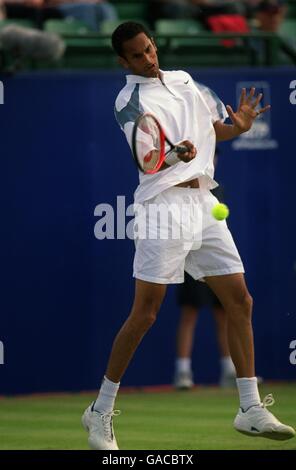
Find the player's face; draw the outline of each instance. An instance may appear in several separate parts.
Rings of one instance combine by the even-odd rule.
[[[146,77],[159,77],[159,66],[156,46],[153,40],[148,38],[145,33],[139,33],[138,35],[131,39],[124,42],[123,46],[124,56],[119,58],[120,63],[126,68],[128,68],[132,73],[136,75],[140,75]]]

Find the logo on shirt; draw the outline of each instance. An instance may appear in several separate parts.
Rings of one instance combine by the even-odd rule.
[[[272,138],[271,129],[271,112],[267,111],[266,113],[262,114],[255,120],[251,129],[247,132],[242,134],[232,142],[232,148],[235,150],[242,150],[246,149],[251,150],[257,150],[274,149],[278,148],[278,142]],[[270,86],[268,82],[237,82],[236,93],[237,107],[238,105],[242,88],[246,88],[248,94],[252,86],[256,88],[256,95],[262,92],[263,96],[260,105],[262,108],[268,104],[271,104],[271,99]]]

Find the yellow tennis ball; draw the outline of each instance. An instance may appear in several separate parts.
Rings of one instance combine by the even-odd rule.
[[[221,203],[217,203],[212,209],[212,214],[214,218],[220,221],[226,219],[229,215],[229,211],[228,207],[225,204]]]

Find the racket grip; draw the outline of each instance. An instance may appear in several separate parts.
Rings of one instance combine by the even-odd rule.
[[[174,147],[174,152],[178,153],[183,154],[189,151],[188,147],[187,147],[183,145],[178,145]]]

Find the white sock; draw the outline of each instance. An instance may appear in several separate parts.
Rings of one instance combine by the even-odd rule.
[[[104,377],[100,390],[98,397],[94,405],[94,410],[107,413],[113,411],[115,401],[120,384],[121,383],[115,383],[111,381],[106,377]]]
[[[257,384],[257,380],[256,376],[251,378],[240,378],[236,379],[238,390],[239,391],[240,405],[243,411],[247,411],[251,406],[257,405],[261,402]]]
[[[236,370],[232,360],[230,356],[223,356],[225,357],[221,357],[220,362],[221,362],[222,374],[225,375],[230,376],[235,376],[236,374]]]
[[[176,371],[177,373],[190,372],[191,370],[191,359],[189,358],[177,358],[176,361]]]

